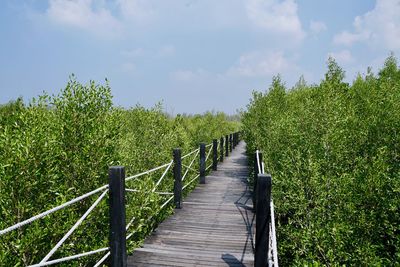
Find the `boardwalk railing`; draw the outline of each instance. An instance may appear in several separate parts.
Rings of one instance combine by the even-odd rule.
[[[113,166],[109,168],[109,183],[94,190],[23,221],[17,223],[7,228],[0,231],[0,236],[22,227],[53,213],[95,195],[101,194],[69,230],[38,264],[30,265],[30,267],[38,267],[52,265],[76,259],[95,254],[105,253],[94,266],[96,267],[100,266],[109,258],[109,265],[113,267],[125,267],[127,263],[126,241],[130,239],[136,231],[134,230],[128,233],[134,222],[141,218],[132,217],[126,224],[125,204],[126,200],[125,193],[138,193],[155,194],[166,198],[157,210],[162,211],[173,199],[175,208],[182,208],[182,197],[184,190],[190,187],[197,180],[201,183],[205,183],[206,172],[211,169],[217,170],[218,160],[223,162],[224,152],[227,157],[230,151],[240,142],[239,132],[221,137],[220,140],[215,139],[212,143],[208,144],[201,143],[199,148],[181,156],[181,149],[178,148],[173,150],[173,159],[167,163],[135,175],[125,177],[125,168],[122,166]],[[109,200],[109,247],[104,247],[70,256],[51,260],[52,257],[57,251],[108,194]],[[149,175],[162,170],[163,171],[161,176],[150,190],[145,192],[139,189],[131,188],[125,185],[131,185],[145,175]],[[158,189],[171,169],[173,166],[174,185],[173,192],[163,191]],[[154,214],[146,218],[145,222],[149,222],[156,215]],[[197,158],[199,161],[199,169],[195,169],[194,165]]]
[[[254,210],[256,214],[255,261],[255,267],[278,266],[277,246],[276,237],[274,211],[274,206],[271,194],[272,179],[270,174],[265,174],[265,170],[261,152],[257,150],[254,155],[254,177],[253,200]]]

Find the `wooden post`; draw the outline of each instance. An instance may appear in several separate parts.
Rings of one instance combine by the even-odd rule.
[[[239,142],[238,137],[238,132],[236,132],[235,135],[235,148],[237,146]]]
[[[256,197],[257,187],[258,174],[260,174],[258,166],[259,163],[261,168],[262,168],[261,165],[263,161],[262,151],[261,153],[259,150],[258,154],[259,162],[257,160],[257,150],[254,154],[254,161],[253,168],[254,172],[253,181],[253,208],[255,213],[256,211],[257,201]],[[261,170],[262,172],[262,169]]]
[[[173,168],[174,178],[174,198],[175,208],[177,209],[181,209],[182,207],[182,180],[181,176],[182,176],[181,172],[182,168],[181,157],[181,152],[180,148],[177,148],[173,150],[173,160],[174,164]]]
[[[220,162],[223,162],[224,154],[224,139],[222,136],[220,139]]]
[[[225,137],[225,156],[228,157],[229,153],[229,138],[227,134]]]
[[[238,144],[238,132],[235,132],[234,136],[235,138],[235,146],[239,145]]]
[[[110,219],[109,237],[110,255],[111,267],[127,267],[126,236],[126,225],[125,202],[125,168],[122,166],[113,166],[109,168],[109,212]]]
[[[229,149],[231,153],[233,149],[233,134],[230,134],[229,137]]]
[[[205,184],[205,172],[206,166],[205,157],[206,159],[205,146],[207,146],[203,143],[201,143],[200,146],[200,159],[199,166],[200,180],[200,184]]]
[[[213,153],[213,159],[212,168],[215,172],[217,170],[218,158],[218,143],[217,139],[214,139],[213,142],[213,147],[212,145]]]
[[[271,210],[270,211],[271,192],[272,180],[270,174],[259,174],[257,184],[257,200],[256,223],[256,229],[255,252],[255,267],[263,267],[268,266],[268,254],[269,238],[270,238],[269,234]]]
[[[237,147],[236,146],[236,133],[237,132],[233,133],[233,148]]]

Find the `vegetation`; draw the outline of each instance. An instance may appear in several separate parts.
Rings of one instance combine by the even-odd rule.
[[[280,77],[275,77],[267,93],[254,92],[253,97],[242,119],[243,129],[249,152],[253,152],[257,148],[262,149],[266,167],[273,177],[273,193],[276,216],[279,259],[282,266],[294,265],[299,266],[343,266],[397,266],[400,261],[400,77],[400,71],[393,54],[386,61],[382,68],[376,76],[369,70],[365,76],[359,75],[351,85],[344,82],[344,71],[330,58],[328,62],[328,71],[319,85],[307,85],[302,77],[292,90],[287,90]]]
[[[110,87],[106,84],[101,86],[91,82],[87,85],[82,85],[72,76],[65,89],[56,96],[43,95],[25,105],[21,98],[0,108],[0,230],[5,228],[108,183],[107,173],[110,165],[125,165],[128,176],[170,162],[172,158],[172,148],[180,146],[185,154],[198,146],[199,142],[207,142],[233,131],[237,128],[237,123],[228,121],[223,113],[206,113],[202,115],[169,117],[163,113],[160,105],[150,109],[138,106],[127,110],[113,106]],[[50,215],[31,224],[0,236],[0,261],[2,266],[24,266],[39,262],[72,226],[95,200],[95,196]],[[107,201],[103,201],[97,207],[51,259],[64,257],[108,246],[108,212]],[[132,227],[134,234],[128,247],[132,250],[159,221],[172,212],[171,207],[160,211],[159,206],[166,198],[155,194],[139,192],[127,194],[127,219],[136,218]],[[127,187],[144,191],[152,188],[163,170],[129,183]],[[102,255],[98,254],[63,264],[61,266],[92,266]],[[173,186],[172,171],[160,186],[160,190],[171,191]]]

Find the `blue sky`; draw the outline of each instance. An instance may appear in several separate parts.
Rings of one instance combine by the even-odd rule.
[[[400,0],[298,0],[71,0],[2,0],[0,4],[0,103],[5,103],[20,96],[27,100],[39,95],[44,91],[54,95],[65,86],[70,74],[74,73],[80,82],[85,83],[92,79],[102,84],[106,77],[110,82],[116,105],[127,107],[139,104],[149,107],[160,101],[164,103],[165,111],[172,113],[200,113],[211,110],[233,113],[246,106],[253,90],[266,90],[273,75],[281,74],[287,85],[292,86],[302,74],[309,83],[320,82],[326,70],[326,61],[329,55],[333,56],[345,70],[350,82],[358,72],[364,73],[369,65],[376,72],[392,50],[398,56],[400,52]]]

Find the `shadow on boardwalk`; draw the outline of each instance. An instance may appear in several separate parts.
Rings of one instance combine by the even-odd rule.
[[[211,172],[206,178],[206,184],[197,186],[195,190],[184,200],[182,209],[176,210],[174,214],[159,225],[157,229],[146,240],[143,247],[137,249],[128,259],[128,266],[232,266],[236,267],[247,266],[253,266],[253,249],[254,215],[252,211],[251,193],[247,183],[248,171],[247,158],[245,152],[245,145],[242,141],[231,154],[218,167],[218,171]]]

